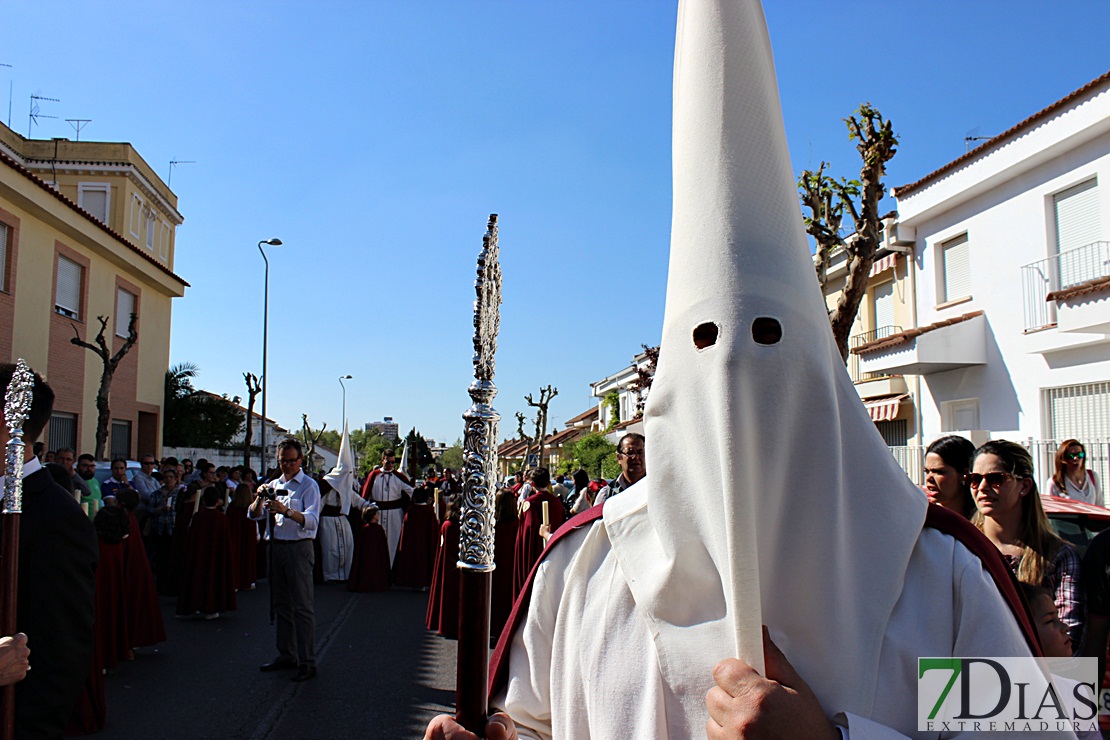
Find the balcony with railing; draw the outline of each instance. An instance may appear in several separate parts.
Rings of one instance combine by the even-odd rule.
[[[1079,323],[1067,321],[1067,327],[1059,314],[1061,307],[1059,303],[1075,294],[1110,290],[1110,241],[1098,241],[1022,266],[1022,279],[1026,333],[1058,325],[1061,331],[1095,331],[1099,330],[1083,323],[1087,318],[1079,318]]]
[[[859,353],[849,353],[847,367],[851,378],[861,398],[865,399],[906,393],[906,383],[903,377],[886,372],[862,372],[860,366],[861,362]],[[859,333],[848,338],[850,348],[858,347],[872,341],[896,335],[903,331],[902,326],[888,325],[872,331]]]

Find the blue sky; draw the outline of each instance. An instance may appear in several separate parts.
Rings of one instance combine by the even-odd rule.
[[[5,29],[0,71],[0,102],[12,82],[12,127],[26,136],[30,94],[61,99],[45,104],[34,137],[74,136],[65,118],[92,118],[81,139],[131,142],[164,179],[171,159],[197,161],[175,168],[172,183],[186,221],[177,231],[176,272],[193,285],[174,306],[171,362],[196,362],[201,386],[217,393],[244,394],[243,371],[260,372],[263,264],[255,244],[276,235],[285,246],[270,249],[269,415],[287,426],[341,424],[340,376],[348,374],[347,412],[352,427],[387,415],[440,441],[460,437],[470,375],[473,271],[488,213],[499,213],[505,287],[495,406],[504,418],[500,436],[512,435],[524,395],[550,383],[560,388],[551,410],[555,425],[590,407],[589,383],[625,367],[642,343],[657,343],[661,330],[670,216],[670,101],[676,3],[672,0],[437,0],[210,2],[7,0],[0,11]],[[887,188],[915,180],[965,152],[964,136],[997,134],[1108,70],[1105,29],[1110,26],[1110,3],[1092,0],[920,3],[775,0],[765,3],[795,169],[831,161],[833,174],[855,175],[859,168],[841,119],[868,100],[893,121],[902,143],[886,177]]]

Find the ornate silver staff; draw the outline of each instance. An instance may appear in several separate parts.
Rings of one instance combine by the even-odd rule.
[[[474,310],[474,379],[468,390],[473,403],[465,413],[463,499],[459,549],[460,605],[457,666],[456,720],[464,727],[480,736],[484,735],[487,713],[488,656],[490,637],[491,582],[494,568],[494,505],[497,458],[497,427],[500,416],[490,405],[497,392],[493,381],[500,314],[502,276],[498,257],[497,214],[491,214],[478,258]]]
[[[16,634],[18,581],[19,529],[22,500],[22,485],[24,456],[23,427],[31,406],[34,380],[34,376],[23,359],[19,359],[5,395],[4,417],[10,438],[6,448],[6,463],[3,492],[2,531],[2,551],[0,555],[0,636]],[[14,685],[9,685],[0,690],[0,736],[7,740],[14,736]]]

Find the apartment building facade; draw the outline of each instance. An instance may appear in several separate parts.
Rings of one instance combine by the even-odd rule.
[[[48,448],[70,446],[84,453],[95,448],[96,402],[102,367],[99,357],[70,341],[76,336],[91,343],[100,329],[99,316],[106,318],[104,336],[113,353],[125,343],[131,313],[135,313],[139,339],[118,366],[111,389],[111,426],[106,455],[160,454],[164,377],[168,365],[172,299],[183,296],[187,283],[173,272],[175,228],[182,223],[175,196],[129,143],[28,140],[0,123],[0,362],[22,357],[48,380],[56,393],[55,411],[47,431]]]

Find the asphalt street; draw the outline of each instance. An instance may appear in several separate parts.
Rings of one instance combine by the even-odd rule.
[[[168,641],[158,646],[138,649],[135,661],[122,664],[106,678],[107,728],[97,738],[252,738],[420,738],[427,723],[436,713],[453,712],[456,644],[427,631],[423,623],[428,594],[419,592],[349,593],[342,583],[315,586],[318,677],[302,683],[291,682],[292,672],[261,673],[258,666],[275,657],[275,632],[269,621],[267,583],[261,580],[257,590],[238,593],[238,610],[211,621],[174,619],[174,600],[162,599]]]

